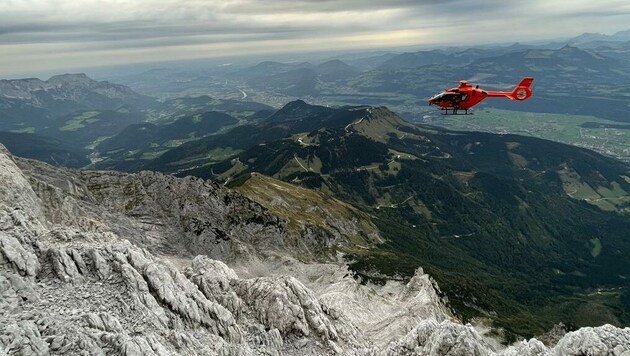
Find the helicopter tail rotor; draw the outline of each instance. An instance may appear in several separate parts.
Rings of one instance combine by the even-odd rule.
[[[527,99],[532,96],[531,85],[534,79],[530,77],[527,77],[522,79],[522,80],[507,97],[511,100],[515,100],[522,101]]]

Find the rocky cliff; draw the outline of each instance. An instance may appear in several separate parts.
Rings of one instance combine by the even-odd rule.
[[[328,234],[311,225],[309,232],[286,228],[287,222],[239,194],[213,182],[189,178],[180,179],[149,172],[135,174],[62,170],[37,162],[14,158],[0,145],[0,355],[103,354],[144,355],[482,355],[630,355],[630,330],[606,326],[582,329],[567,334],[550,348],[534,338],[498,351],[471,326],[459,323],[442,303],[435,282],[420,270],[406,285],[392,281],[380,287],[356,283],[342,263],[336,263]]]

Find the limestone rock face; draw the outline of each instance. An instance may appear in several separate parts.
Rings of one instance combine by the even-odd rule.
[[[317,335],[327,340],[337,340],[337,332],[328,317],[323,311],[322,306],[312,293],[302,284],[294,278],[290,277],[271,278],[264,277],[251,280],[234,281],[236,292],[252,311],[257,320],[263,324],[276,329],[285,335],[295,332],[302,336]]]
[[[489,351],[472,327],[452,323],[448,321],[440,323],[433,320],[428,320],[422,322],[399,341],[390,345],[384,354],[391,355],[467,355],[482,356],[489,355]]]
[[[22,321],[22,322],[10,325],[5,328],[3,333],[0,337],[0,341],[9,352],[19,355],[32,355],[41,356],[48,355],[49,351],[48,344],[43,340],[37,327],[32,321]]]
[[[553,354],[558,355],[621,355],[630,354],[630,328],[620,329],[609,325],[605,325],[597,328],[586,327],[573,332],[567,333],[557,344],[553,349]]]
[[[226,189],[216,183],[190,177],[182,179],[151,172],[142,172],[134,175],[112,172],[82,172],[81,177],[92,196],[100,206],[104,207],[110,212],[132,217],[146,225],[163,231],[158,234],[152,234],[139,243],[149,247],[160,243],[163,250],[173,253],[176,247],[190,251],[203,251],[214,258],[229,259],[237,258],[241,255],[240,244],[244,243],[261,247],[284,246],[284,222],[265,212],[261,206],[245,198],[241,195]],[[114,227],[114,231],[123,233],[119,228]]]
[[[344,263],[304,263],[322,257],[311,253],[331,243],[314,237],[327,235],[310,232],[306,239],[290,235],[285,221],[237,193],[214,183],[190,178],[180,179],[153,173],[80,172],[54,168],[38,162],[13,158],[0,146],[0,355],[353,355],[630,355],[630,330],[607,325],[567,333],[551,348],[534,339],[517,343],[502,350],[495,350],[469,325],[461,325],[440,299],[437,284],[420,269],[407,284],[391,281],[384,286],[362,285],[351,277]]]
[[[320,354],[343,349],[344,345],[361,346],[353,339],[339,339],[335,332],[335,320],[329,320],[313,293],[298,281],[287,277],[282,284],[271,283],[272,293],[288,296],[272,302],[282,319],[261,317],[267,304],[245,299],[256,292],[257,281],[243,280],[223,262],[204,256],[192,257],[190,251],[204,251],[225,261],[259,259],[266,250],[285,253],[298,251],[299,247],[285,244],[284,221],[268,213],[259,205],[217,184],[194,179],[178,179],[148,172],[132,175],[109,172],[75,172],[51,167],[38,162],[15,159],[2,148],[0,155],[3,179],[0,194],[0,321],[0,344],[4,353],[21,355],[78,354],[172,355],[178,354],[221,355],[286,354],[298,349],[293,342],[285,342],[285,338],[302,340],[300,352]]]
[[[41,201],[36,195],[28,181],[20,169],[16,165],[6,148],[0,144],[0,183],[0,202],[4,205],[5,209],[10,207],[14,210],[21,210],[27,218],[42,222],[44,221],[42,205]]]
[[[36,275],[40,268],[40,264],[36,255],[31,251],[27,250],[17,238],[3,232],[0,232],[0,250],[2,253],[2,257],[0,257],[0,262],[7,264],[20,273],[32,277]]]

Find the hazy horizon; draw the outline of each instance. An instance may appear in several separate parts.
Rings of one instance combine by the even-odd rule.
[[[109,67],[142,63],[157,63],[210,58],[268,56],[287,54],[357,50],[379,50],[415,46],[457,45],[461,46],[497,43],[528,42],[573,37],[585,32],[610,34],[630,28],[630,3],[613,0],[594,3],[581,0],[572,2],[569,9],[564,2],[535,0],[525,3],[510,3],[485,0],[473,4],[460,0],[451,0],[436,4],[429,1],[398,0],[385,2],[376,1],[340,0],[317,1],[311,0],[288,1],[236,0],[206,2],[194,0],[151,0],[145,1],[95,0],[30,0],[20,1],[10,0],[0,5],[0,77],[11,77],[42,73],[73,72],[90,68]]]

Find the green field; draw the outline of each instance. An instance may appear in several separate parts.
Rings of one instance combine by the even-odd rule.
[[[27,127],[23,128],[10,130],[10,132],[19,133],[35,133],[35,128],[31,126],[32,127]]]
[[[451,130],[480,131],[504,134],[513,134],[526,135],[560,142],[590,149],[626,161],[630,162],[630,125],[624,125],[617,122],[603,119],[592,116],[523,112],[503,110],[491,108],[484,109],[475,111],[474,115],[445,116],[436,111],[422,115],[416,122],[444,127]],[[608,127],[581,127],[586,123],[593,123]]]
[[[99,119],[95,117],[101,113],[93,110],[88,112],[84,112],[80,114],[67,121],[64,126],[63,126],[58,130],[63,131],[75,131],[84,127],[85,127],[86,123],[93,123],[99,120]]]

